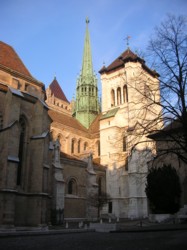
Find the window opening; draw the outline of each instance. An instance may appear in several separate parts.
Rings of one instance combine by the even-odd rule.
[[[25,137],[26,125],[25,120],[21,117],[19,122],[20,126],[20,130],[19,147],[19,152],[18,154],[19,158],[19,162],[17,172],[17,185],[21,185],[21,177],[22,173],[23,159],[24,145]]]
[[[68,194],[76,195],[77,193],[77,185],[75,179],[70,179],[68,183]]]

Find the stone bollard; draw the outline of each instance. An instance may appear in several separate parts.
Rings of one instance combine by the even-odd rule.
[[[83,222],[81,222],[83,221],[79,222],[79,228],[82,228],[83,226]]]
[[[101,220],[103,219],[100,219],[100,223],[101,225],[103,221]]]
[[[65,227],[67,230],[69,227],[68,222],[66,222]]]
[[[111,218],[109,218],[109,223],[111,223]]]

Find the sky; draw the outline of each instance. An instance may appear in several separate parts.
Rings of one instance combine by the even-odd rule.
[[[89,26],[93,64],[94,71],[97,73],[99,90],[101,89],[100,76],[99,71],[105,63],[106,67],[121,54],[127,48],[126,37],[130,35],[129,44],[132,51],[144,51],[152,34],[154,33],[154,28],[162,22],[168,13],[179,15],[187,15],[187,0],[0,0],[0,40],[12,46],[34,78],[44,83],[46,89],[53,80],[55,76],[66,96],[69,101],[71,101],[76,91],[76,81],[82,66],[83,49],[86,26],[85,20],[88,16],[90,21]]]

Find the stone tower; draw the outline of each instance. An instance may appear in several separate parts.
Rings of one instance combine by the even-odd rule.
[[[88,27],[89,21],[88,17],[86,20],[86,30],[84,46],[83,60],[82,65],[82,69],[80,74],[77,80],[76,93],[76,98],[74,110],[74,114],[73,114],[80,123],[88,129],[90,125],[95,118],[98,114],[100,110],[99,106],[98,95],[97,79],[96,76],[93,71],[92,60],[91,52],[90,39]]]
[[[112,62],[109,66],[100,69],[102,90],[102,115],[100,119],[100,143],[101,153],[100,160],[101,164],[107,166],[106,179],[107,177],[107,184],[106,189],[111,199],[108,208],[108,212],[113,214],[117,217],[122,218],[142,218],[147,216],[148,212],[147,200],[145,192],[145,186],[148,167],[148,163],[154,154],[154,144],[149,141],[145,132],[142,128],[148,127],[149,122],[156,121],[157,117],[161,114],[161,109],[156,105],[151,105],[151,109],[149,109],[151,93],[154,93],[154,99],[158,103],[160,99],[158,74],[147,67],[144,60],[139,57],[128,48]],[[152,128],[159,125],[151,123]]]

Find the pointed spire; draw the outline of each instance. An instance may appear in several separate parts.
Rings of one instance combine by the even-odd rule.
[[[88,16],[86,19],[86,31],[84,44],[84,48],[82,65],[82,69],[80,73],[78,80],[77,78],[76,92],[75,111],[74,115],[79,122],[81,122],[88,129],[90,125],[95,118],[98,114],[100,110],[98,100],[98,94],[97,79],[96,75],[93,70],[92,59],[90,41],[90,39],[88,27],[89,21]]]
[[[86,19],[86,30],[84,46],[83,60],[82,65],[82,77],[87,76],[92,76],[93,74],[92,58],[91,51],[90,38],[88,26],[89,22],[90,22],[88,16]]]

